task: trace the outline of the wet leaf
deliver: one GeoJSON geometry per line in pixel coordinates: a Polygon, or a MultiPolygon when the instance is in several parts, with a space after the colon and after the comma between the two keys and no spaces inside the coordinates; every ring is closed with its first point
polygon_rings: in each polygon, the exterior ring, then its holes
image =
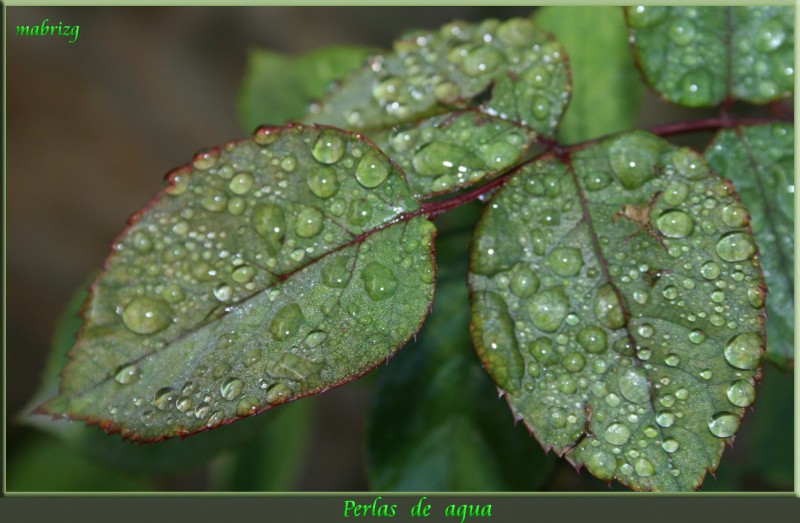
{"type": "Polygon", "coordinates": [[[279,125],[289,121],[302,119],[312,102],[322,97],[331,84],[361,66],[370,54],[380,52],[374,48],[350,46],[332,46],[300,56],[294,57],[263,49],[252,49],[248,55],[244,73],[237,98],[237,108],[243,127],[249,131],[260,125],[269,124],[279,125]]]}
{"type": "Polygon", "coordinates": [[[491,199],[476,230],[471,256],[472,336],[485,368],[504,392],[514,414],[522,418],[546,449],[553,449],[572,463],[607,481],[616,480],[637,490],[681,491],[699,487],[706,472],[716,470],[724,445],[734,437],[745,408],[752,403],[764,347],[763,279],[757,262],[755,241],[747,224],[726,222],[722,216],[741,204],[731,185],[711,173],[699,153],[673,146],[649,133],[633,132],[590,145],[570,155],[566,163],[554,158],[540,160],[522,170],[491,199]]]}
{"type": "Polygon", "coordinates": [[[627,19],[635,42],[634,50],[645,77],[652,87],[669,101],[691,107],[706,107],[718,105],[727,99],[763,103],[789,96],[794,90],[794,9],[788,6],[696,7],[671,7],[637,6],[626,8],[627,19]]]}
{"type": "Polygon", "coordinates": [[[630,129],[634,122],[638,111],[643,89],[631,56],[623,11],[619,7],[547,6],[536,10],[534,21],[539,27],[551,32],[564,47],[568,55],[573,89],[569,106],[559,127],[558,138],[565,143],[574,143],[606,134],[630,129]],[[611,97],[610,93],[625,93],[611,97]]]}
{"type": "Polygon", "coordinates": [[[746,220],[752,228],[761,253],[760,262],[768,288],[767,303],[767,356],[786,368],[786,359],[793,359],[794,351],[794,135],[791,124],[774,124],[759,126],[747,126],[720,132],[706,151],[706,158],[713,169],[733,182],[750,214],[743,216],[737,207],[722,217],[729,221],[746,220]]]}
{"type": "Polygon", "coordinates": [[[231,143],[197,154],[192,163],[169,174],[169,185],[149,206],[133,217],[92,286],[81,332],[64,372],[59,396],[42,406],[42,411],[89,422],[132,439],[152,441],[206,430],[351,380],[386,360],[416,332],[427,314],[433,291],[432,223],[413,213],[419,208],[410,195],[403,174],[366,140],[337,130],[296,125],[283,128],[260,128],[251,139],[231,143]],[[357,167],[367,161],[372,167],[366,171],[357,167]]]}
{"type": "Polygon", "coordinates": [[[370,487],[376,490],[405,491],[503,491],[537,489],[550,471],[553,462],[538,449],[523,426],[513,424],[510,414],[504,409],[489,378],[482,370],[471,348],[468,325],[467,292],[464,282],[467,273],[466,262],[469,233],[463,232],[437,240],[437,258],[441,266],[437,280],[437,296],[431,316],[419,336],[419,342],[406,348],[381,372],[371,411],[368,440],[370,487]]]}
{"type": "Polygon", "coordinates": [[[393,51],[384,55],[372,57],[366,67],[348,77],[338,89],[334,90],[313,109],[307,120],[365,132],[387,129],[458,109],[477,106],[484,112],[525,125],[539,134],[552,136],[569,99],[569,72],[563,49],[550,36],[536,28],[529,20],[513,19],[503,22],[491,19],[476,25],[460,22],[449,23],[438,30],[411,32],[395,42],[393,51]]]}

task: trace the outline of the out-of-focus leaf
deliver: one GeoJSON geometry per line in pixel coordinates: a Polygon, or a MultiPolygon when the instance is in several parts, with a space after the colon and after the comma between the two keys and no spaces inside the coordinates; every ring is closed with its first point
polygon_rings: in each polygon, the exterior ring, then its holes
{"type": "Polygon", "coordinates": [[[541,444],[605,481],[616,480],[637,490],[677,491],[698,488],[707,472],[716,469],[725,444],[735,435],[745,408],[753,402],[764,348],[764,282],[756,257],[757,247],[746,219],[747,213],[730,184],[711,173],[699,153],[672,145],[650,134],[636,131],[592,144],[563,159],[554,157],[533,163],[507,183],[490,201],[475,233],[470,264],[473,339],[484,366],[506,395],[513,412],[533,430],[541,444]]]}
{"type": "Polygon", "coordinates": [[[43,405],[40,411],[85,421],[132,439],[150,441],[207,430],[355,379],[386,359],[416,333],[427,314],[432,297],[434,274],[432,244],[435,227],[417,211],[402,172],[365,139],[331,128],[296,126],[260,129],[250,138],[197,154],[191,164],[170,173],[168,187],[131,220],[92,286],[80,334],[63,374],[59,396],[43,405]]]}
{"type": "Polygon", "coordinates": [[[114,471],[100,465],[75,452],[69,445],[55,438],[41,436],[28,441],[22,450],[15,454],[8,464],[8,472],[6,489],[10,492],[115,492],[146,491],[154,489],[147,481],[114,471]]]}
{"type": "Polygon", "coordinates": [[[712,168],[722,176],[731,180],[749,211],[749,220],[760,251],[759,262],[763,271],[768,290],[767,301],[767,356],[784,368],[794,356],[794,127],[789,124],[773,124],[758,126],[746,126],[720,132],[704,154],[712,168]]]}
{"type": "Polygon", "coordinates": [[[300,119],[306,114],[311,103],[323,96],[330,85],[361,66],[369,55],[379,53],[378,49],[354,46],[332,46],[297,57],[293,57],[263,49],[253,49],[249,53],[237,99],[239,118],[247,132],[265,124],[277,125],[300,119]]]}
{"type": "Polygon", "coordinates": [[[597,7],[577,6],[547,6],[535,11],[534,22],[540,27],[552,33],[565,49],[568,55],[573,89],[570,103],[558,131],[559,140],[565,143],[574,143],[610,133],[629,129],[634,123],[640,104],[643,88],[633,61],[628,42],[628,33],[622,8],[607,6],[597,7]]]}
{"type": "Polygon", "coordinates": [[[706,107],[718,105],[726,100],[741,100],[756,103],[763,103],[789,96],[794,90],[794,8],[789,6],[695,7],[671,7],[637,6],[627,8],[627,19],[634,42],[634,50],[645,77],[652,87],[669,101],[690,107],[706,107]]]}
{"type": "Polygon", "coordinates": [[[377,490],[446,491],[500,491],[537,489],[554,463],[535,444],[527,430],[521,425],[514,426],[513,421],[473,353],[469,339],[466,279],[466,261],[469,233],[460,233],[448,236],[437,242],[437,254],[442,265],[437,283],[437,296],[431,318],[420,334],[420,341],[402,351],[381,372],[370,415],[368,452],[371,487],[377,490]]]}
{"type": "Polygon", "coordinates": [[[477,25],[460,22],[449,23],[438,30],[412,32],[396,41],[392,52],[371,58],[366,66],[346,79],[313,109],[306,120],[367,132],[413,122],[457,109],[478,106],[485,112],[519,123],[542,135],[553,135],[568,101],[570,89],[568,67],[564,52],[560,45],[526,19],[512,19],[502,22],[491,18],[477,25]]]}
{"type": "Polygon", "coordinates": [[[237,449],[222,457],[215,467],[216,489],[224,491],[291,491],[302,470],[312,426],[313,413],[312,404],[308,401],[300,401],[285,406],[271,414],[268,421],[259,434],[237,449]]]}

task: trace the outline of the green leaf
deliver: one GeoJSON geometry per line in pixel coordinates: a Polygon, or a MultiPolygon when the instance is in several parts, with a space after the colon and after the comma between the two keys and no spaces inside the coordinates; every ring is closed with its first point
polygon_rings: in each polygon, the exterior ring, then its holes
{"type": "Polygon", "coordinates": [[[369,133],[459,109],[476,106],[486,113],[519,123],[540,134],[552,137],[568,101],[570,89],[568,65],[562,47],[545,33],[538,30],[528,19],[513,19],[503,22],[491,19],[476,25],[460,22],[449,23],[438,30],[411,32],[395,42],[393,52],[371,58],[366,67],[350,76],[313,109],[306,120],[369,133]]]}
{"type": "Polygon", "coordinates": [[[387,359],[420,328],[432,300],[434,273],[432,245],[435,227],[420,214],[401,172],[365,139],[330,128],[298,126],[258,129],[253,137],[199,153],[190,164],[168,174],[169,186],[131,220],[90,290],[91,300],[84,311],[85,321],[64,373],[59,396],[41,407],[42,412],[83,420],[132,439],[151,441],[203,431],[352,380],[387,359]]]}
{"type": "Polygon", "coordinates": [[[627,18],[634,41],[634,51],[646,79],[651,86],[669,101],[690,107],[711,107],[726,101],[739,100],[755,103],[763,103],[789,96],[794,90],[794,8],[788,7],[663,7],[637,6],[627,8],[627,18]]]}
{"type": "Polygon", "coordinates": [[[312,403],[305,401],[290,404],[272,414],[258,436],[252,439],[229,454],[221,457],[214,467],[216,490],[229,491],[292,491],[301,472],[304,459],[309,446],[313,417],[312,403]]]}
{"type": "Polygon", "coordinates": [[[559,128],[558,139],[565,143],[573,143],[611,133],[629,129],[635,121],[641,100],[643,89],[631,56],[623,11],[619,7],[548,6],[535,11],[534,22],[540,27],[552,33],[566,50],[569,60],[573,90],[571,101],[559,128]]]}
{"type": "MultiPolygon", "coordinates": [[[[127,442],[64,420],[54,420],[28,415],[35,407],[58,393],[59,372],[68,361],[67,353],[75,342],[82,322],[79,313],[88,296],[88,291],[84,288],[74,295],[56,326],[51,349],[39,389],[15,421],[41,430],[63,441],[66,447],[58,451],[71,455],[63,459],[78,462],[86,457],[98,466],[110,467],[124,473],[156,476],[184,471],[202,464],[212,457],[229,448],[234,448],[248,443],[264,432],[266,423],[268,431],[274,424],[265,416],[222,427],[217,430],[200,434],[186,440],[170,440],[159,445],[135,446],[127,442]]],[[[282,451],[273,451],[273,455],[286,456],[282,451]]],[[[94,487],[87,490],[102,490],[94,487]]]]}
{"type": "Polygon", "coordinates": [[[503,409],[491,382],[481,368],[470,348],[466,287],[464,283],[467,274],[466,263],[469,233],[449,235],[437,242],[437,253],[441,268],[437,280],[437,298],[430,318],[420,334],[419,342],[398,354],[381,373],[371,410],[368,440],[370,486],[377,491],[504,491],[537,489],[551,469],[553,461],[537,449],[523,425],[514,426],[508,412],[503,409]]]}
{"type": "MultiPolygon", "coordinates": [[[[712,168],[733,182],[749,212],[749,221],[757,241],[761,255],[759,259],[768,288],[767,303],[767,356],[785,367],[794,354],[794,132],[791,124],[773,124],[757,126],[746,126],[720,132],[704,154],[712,168]]],[[[737,218],[729,214],[728,220],[737,218]]]]}
{"type": "Polygon", "coordinates": [[[587,146],[563,160],[552,157],[535,162],[513,177],[491,200],[478,226],[471,253],[472,333],[478,354],[493,379],[506,394],[514,415],[523,419],[546,449],[552,449],[604,481],[616,480],[637,490],[677,491],[698,488],[706,472],[716,469],[725,444],[734,436],[745,408],[752,403],[764,345],[763,280],[756,257],[756,243],[746,222],[722,219],[733,211],[748,215],[729,183],[711,174],[699,153],[673,146],[649,133],[633,132],[587,146]]]}
{"type": "Polygon", "coordinates": [[[380,51],[374,48],[350,46],[333,46],[296,57],[290,57],[280,53],[262,49],[253,49],[249,53],[237,99],[237,108],[243,127],[249,131],[262,124],[281,124],[294,120],[300,120],[306,114],[311,103],[323,96],[330,85],[362,65],[368,56],[380,51]]]}
{"type": "Polygon", "coordinates": [[[153,486],[144,480],[114,471],[95,463],[76,453],[65,443],[51,437],[37,437],[26,443],[23,449],[15,455],[9,464],[7,489],[11,492],[125,492],[153,490],[153,486]]]}

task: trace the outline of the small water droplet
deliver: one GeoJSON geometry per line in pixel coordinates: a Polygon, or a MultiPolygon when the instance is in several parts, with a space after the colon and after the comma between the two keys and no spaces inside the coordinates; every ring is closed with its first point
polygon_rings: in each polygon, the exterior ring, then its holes
{"type": "Polygon", "coordinates": [[[132,300],[124,309],[122,315],[123,322],[128,329],[137,334],[153,334],[162,330],[169,326],[173,320],[173,312],[169,305],[163,301],[159,299],[144,297],[139,297],[132,300]]]}
{"type": "Polygon", "coordinates": [[[593,303],[593,307],[594,313],[599,322],[606,327],[612,329],[619,329],[625,325],[625,316],[623,308],[620,303],[618,295],[614,286],[610,283],[604,283],[596,292],[593,303]]]}
{"type": "Polygon", "coordinates": [[[630,430],[624,423],[615,422],[608,426],[604,436],[607,442],[617,446],[623,445],[630,439],[630,430]]]}
{"type": "Polygon", "coordinates": [[[658,425],[665,428],[669,428],[674,424],[675,420],[675,415],[670,411],[660,411],[656,416],[656,421],[658,425]]]}
{"type": "Polygon", "coordinates": [[[378,262],[370,262],[364,268],[361,276],[364,283],[365,290],[370,298],[374,301],[380,301],[388,298],[394,295],[398,282],[397,277],[391,269],[378,262]]]}
{"type": "Polygon", "coordinates": [[[562,365],[566,371],[574,373],[578,372],[584,368],[585,362],[585,358],[579,353],[568,353],[562,360],[562,365]]]}
{"type": "Polygon", "coordinates": [[[763,345],[763,340],[761,334],[754,332],[746,332],[737,335],[730,339],[727,344],[724,353],[726,361],[734,367],[747,370],[756,368],[760,365],[763,345]]]}
{"type": "Polygon", "coordinates": [[[740,422],[740,417],[734,413],[728,412],[716,412],[711,418],[708,423],[708,426],[711,433],[720,438],[725,438],[733,436],[738,429],[740,422]]]}
{"type": "Polygon", "coordinates": [[[516,271],[510,282],[509,289],[516,296],[522,298],[531,296],[538,290],[539,284],[539,280],[535,273],[526,267],[522,267],[516,271]]]}
{"type": "Polygon", "coordinates": [[[680,357],[676,354],[672,353],[668,355],[667,355],[665,359],[665,362],[667,366],[673,367],[677,366],[680,362],[680,357]]]}
{"type": "Polygon", "coordinates": [[[229,183],[229,188],[234,194],[241,195],[246,194],[251,188],[253,184],[254,180],[252,175],[248,173],[238,173],[233,177],[229,183]]]}
{"type": "Polygon", "coordinates": [[[387,161],[370,152],[361,159],[356,169],[356,178],[361,185],[367,188],[373,188],[382,184],[389,174],[389,168],[387,161]]]}
{"type": "Polygon", "coordinates": [[[286,384],[278,383],[268,390],[266,396],[266,401],[271,405],[275,405],[283,403],[291,399],[293,392],[286,384]]]}
{"type": "Polygon", "coordinates": [[[553,287],[537,293],[530,300],[528,307],[528,311],[533,324],[539,329],[546,332],[552,332],[558,329],[561,325],[569,312],[569,301],[563,287],[553,287]]]}
{"type": "Polygon", "coordinates": [[[644,371],[638,368],[631,368],[624,372],[619,379],[619,389],[623,396],[628,400],[634,403],[642,403],[650,399],[650,386],[647,376],[644,371]]]}
{"type": "Polygon", "coordinates": [[[695,225],[690,215],[680,210],[670,210],[661,214],[657,220],[657,225],[660,232],[665,236],[669,238],[683,238],[691,234],[695,225]]]}
{"type": "Polygon", "coordinates": [[[229,401],[236,399],[242,392],[244,387],[244,382],[237,378],[227,378],[222,384],[220,388],[220,392],[223,398],[229,401]]]}
{"type": "Polygon", "coordinates": [[[587,470],[593,475],[598,478],[605,481],[613,480],[617,464],[614,456],[606,452],[597,450],[591,453],[586,461],[587,470]]]}
{"type": "Polygon", "coordinates": [[[175,394],[172,388],[168,387],[165,387],[160,389],[156,392],[152,401],[153,406],[157,408],[162,411],[166,411],[170,410],[173,406],[175,401],[175,394]]]}
{"type": "Polygon", "coordinates": [[[259,400],[253,396],[245,396],[237,403],[236,410],[236,414],[241,417],[255,414],[257,412],[259,405],[259,400]]]}
{"type": "Polygon", "coordinates": [[[751,405],[755,398],[755,389],[752,383],[747,380],[737,380],[729,385],[727,392],[727,397],[732,404],[739,407],[746,407],[751,405]]]}
{"type": "Polygon", "coordinates": [[[578,335],[578,342],[587,352],[597,354],[605,352],[607,348],[607,337],[605,331],[598,327],[592,325],[582,329],[578,335]]]}
{"type": "Polygon", "coordinates": [[[214,295],[216,299],[222,302],[227,302],[232,298],[233,294],[233,290],[228,284],[224,284],[219,286],[214,289],[214,295]]]}
{"type": "Polygon", "coordinates": [[[276,312],[270,325],[269,331],[277,341],[282,341],[288,339],[296,334],[305,320],[304,316],[300,308],[297,304],[292,303],[284,306],[276,312]]]}
{"type": "Polygon", "coordinates": [[[677,451],[679,447],[679,443],[673,438],[665,438],[662,444],[662,448],[665,452],[669,453],[673,453],[677,451]]]}
{"type": "Polygon", "coordinates": [[[332,164],[340,160],[344,154],[345,149],[345,145],[338,133],[331,130],[324,130],[319,137],[312,149],[312,156],[319,162],[325,164],[332,164]]]}
{"type": "Polygon", "coordinates": [[[335,195],[339,189],[339,182],[335,171],[330,168],[327,167],[314,170],[307,180],[307,184],[311,192],[316,196],[323,199],[329,198],[335,195]]]}
{"type": "Polygon", "coordinates": [[[655,475],[655,468],[651,462],[643,458],[640,458],[635,461],[634,468],[637,474],[642,477],[647,477],[655,475]]]}
{"type": "Polygon", "coordinates": [[[557,275],[565,277],[574,276],[578,274],[583,264],[583,259],[580,249],[569,247],[559,247],[552,250],[549,259],[551,268],[557,275]]]}
{"type": "Polygon", "coordinates": [[[315,236],[322,230],[324,219],[322,212],[313,207],[304,207],[298,214],[295,224],[295,231],[300,238],[309,238],[315,236]]]}
{"type": "Polygon", "coordinates": [[[127,364],[129,365],[124,365],[118,368],[115,373],[115,381],[120,384],[125,385],[131,384],[138,380],[140,376],[140,372],[137,366],[133,364],[127,364]]]}
{"type": "Polygon", "coordinates": [[[702,330],[696,329],[690,332],[688,336],[689,340],[693,343],[696,344],[702,343],[706,338],[705,334],[702,330]]]}

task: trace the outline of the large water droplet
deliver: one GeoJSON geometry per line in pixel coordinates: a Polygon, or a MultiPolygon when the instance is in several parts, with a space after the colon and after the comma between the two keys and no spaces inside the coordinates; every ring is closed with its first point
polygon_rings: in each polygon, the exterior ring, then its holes
{"type": "Polygon", "coordinates": [[[747,380],[738,380],[730,384],[726,392],[728,398],[731,403],[739,407],[746,407],[751,405],[755,398],[755,389],[752,383],[747,380]]]}
{"type": "Polygon", "coordinates": [[[331,288],[340,289],[346,287],[350,277],[350,271],[347,267],[349,259],[341,256],[334,259],[325,265],[321,272],[321,276],[323,284],[331,288]]]}
{"type": "Polygon", "coordinates": [[[553,332],[559,328],[569,312],[569,301],[563,287],[555,287],[540,292],[534,295],[531,299],[528,308],[529,315],[534,325],[539,329],[546,332],[553,332]]]}
{"type": "Polygon", "coordinates": [[[732,437],[738,429],[740,422],[740,417],[734,413],[728,412],[716,412],[708,422],[709,431],[716,436],[722,438],[732,437]]]}
{"type": "Polygon", "coordinates": [[[616,459],[609,453],[597,450],[591,453],[586,461],[587,470],[593,475],[598,478],[605,481],[613,480],[616,469],[616,459]]]}
{"type": "Polygon", "coordinates": [[[223,398],[229,401],[231,401],[235,399],[242,393],[244,385],[243,381],[237,378],[229,378],[223,382],[220,388],[220,392],[223,398]]]}
{"type": "Polygon", "coordinates": [[[115,381],[120,384],[125,385],[130,384],[138,380],[140,376],[140,372],[137,366],[133,364],[129,364],[119,367],[115,372],[115,381]]]}
{"type": "Polygon", "coordinates": [[[649,382],[647,377],[644,371],[638,368],[631,368],[624,372],[619,379],[619,389],[623,396],[628,400],[634,403],[642,403],[650,399],[649,382]]]}
{"type": "Polygon", "coordinates": [[[609,149],[609,160],[613,171],[624,187],[630,191],[639,187],[655,175],[655,166],[661,146],[660,140],[653,136],[643,133],[625,134],[615,141],[609,149]]]}
{"type": "Polygon", "coordinates": [[[297,235],[303,238],[309,238],[315,236],[322,230],[324,219],[322,212],[313,207],[304,207],[298,214],[295,226],[295,231],[297,235]]]}
{"type": "Polygon", "coordinates": [[[607,442],[617,446],[623,445],[630,439],[630,430],[624,423],[615,422],[608,426],[604,436],[607,442]]]}
{"type": "Polygon", "coordinates": [[[159,299],[144,297],[139,297],[132,300],[124,309],[122,315],[123,322],[128,329],[137,334],[153,334],[166,328],[172,323],[174,315],[172,310],[167,303],[159,299]]]}
{"type": "Polygon", "coordinates": [[[335,132],[331,130],[325,130],[320,135],[312,149],[312,156],[321,163],[326,164],[332,164],[340,160],[344,154],[345,148],[344,140],[335,132]]]}
{"type": "Polygon", "coordinates": [[[317,169],[308,177],[307,184],[311,192],[317,197],[325,199],[332,197],[339,191],[339,182],[335,171],[331,168],[326,167],[317,169]]]}
{"type": "Polygon", "coordinates": [[[550,265],[552,269],[557,275],[565,277],[574,276],[578,274],[583,264],[583,258],[580,250],[572,247],[559,247],[552,250],[549,259],[550,265]]]}
{"type": "Polygon", "coordinates": [[[377,301],[386,299],[394,295],[398,282],[397,277],[391,269],[378,262],[369,262],[362,271],[362,278],[367,293],[372,300],[377,301]]]}
{"type": "Polygon", "coordinates": [[[509,287],[510,291],[516,296],[521,298],[528,297],[535,293],[538,289],[539,285],[539,280],[535,273],[526,267],[523,267],[518,269],[512,278],[509,287]]]}
{"type": "Polygon", "coordinates": [[[271,255],[277,254],[281,247],[286,231],[286,220],[282,209],[278,205],[269,203],[264,203],[256,206],[253,212],[251,222],[253,227],[260,236],[266,240],[267,252],[271,255]]]}
{"type": "Polygon", "coordinates": [[[604,330],[595,326],[588,326],[583,328],[578,335],[578,342],[588,353],[603,353],[607,348],[607,336],[604,330]]]}
{"type": "Polygon", "coordinates": [[[716,252],[724,261],[733,262],[743,261],[752,257],[756,252],[757,248],[751,236],[742,232],[734,232],[723,236],[716,244],[716,252]]]}
{"type": "Polygon", "coordinates": [[[694,223],[690,215],[680,210],[671,210],[661,214],[657,220],[657,225],[660,232],[665,236],[669,238],[682,238],[692,234],[694,223]]]}
{"type": "Polygon", "coordinates": [[[722,213],[722,220],[725,225],[735,228],[743,227],[749,223],[750,219],[749,213],[742,205],[736,204],[724,206],[722,213]]]}
{"type": "Polygon", "coordinates": [[[593,303],[593,307],[594,313],[599,322],[606,327],[612,329],[619,329],[625,325],[625,314],[622,305],[619,300],[619,297],[614,286],[610,283],[606,283],[597,289],[593,303]]]}
{"type": "Polygon", "coordinates": [[[746,332],[737,335],[730,339],[726,346],[724,353],[726,361],[736,368],[743,369],[754,369],[759,366],[761,359],[763,343],[762,337],[759,333],[753,332],[746,332]]]}
{"type": "Polygon", "coordinates": [[[284,306],[277,312],[273,318],[269,329],[275,339],[281,341],[287,339],[296,334],[305,319],[300,308],[297,304],[292,303],[284,306]]]}
{"type": "Polygon", "coordinates": [[[373,188],[379,186],[387,177],[389,173],[389,167],[386,161],[375,154],[369,153],[361,159],[356,169],[356,178],[361,185],[367,188],[373,188]]]}
{"type": "Polygon", "coordinates": [[[641,458],[635,461],[634,468],[637,474],[642,477],[647,477],[655,475],[655,469],[652,463],[644,458],[641,458]]]}
{"type": "Polygon", "coordinates": [[[434,142],[425,146],[416,153],[412,160],[415,174],[430,177],[437,177],[448,174],[456,174],[461,169],[471,169],[480,167],[481,162],[474,154],[467,149],[459,145],[441,142],[434,142]]]}

